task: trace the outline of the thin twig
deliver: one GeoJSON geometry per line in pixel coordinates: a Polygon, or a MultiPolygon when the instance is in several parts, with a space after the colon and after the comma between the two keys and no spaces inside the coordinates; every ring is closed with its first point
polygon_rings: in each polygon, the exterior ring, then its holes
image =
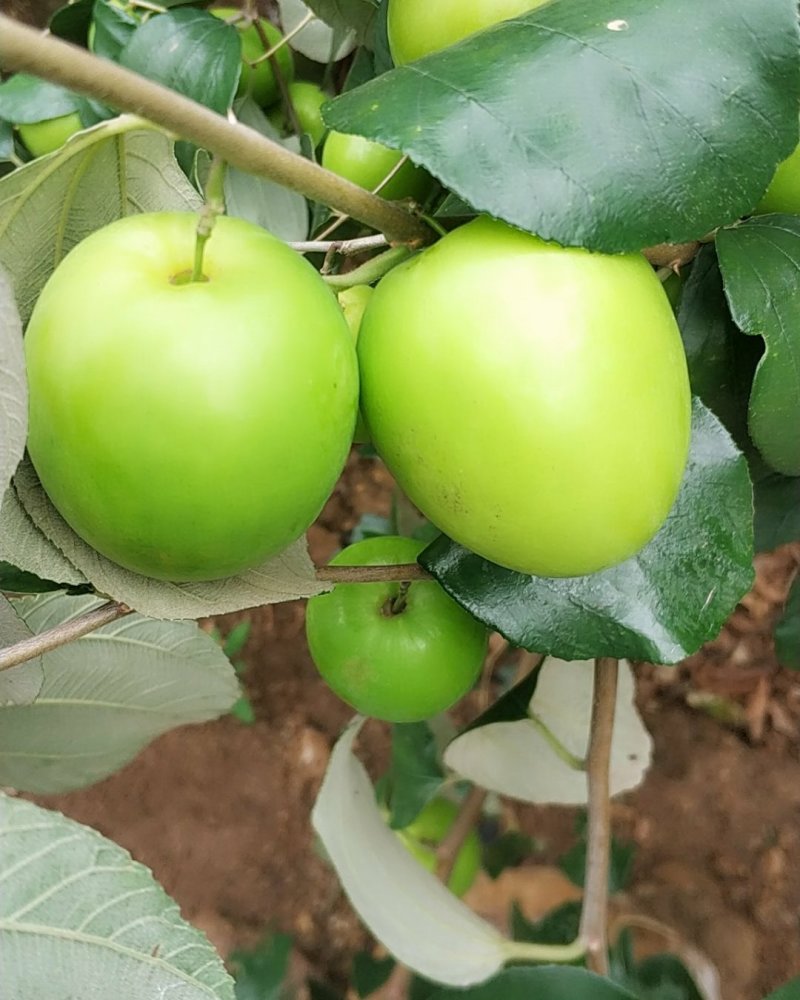
{"type": "Polygon", "coordinates": [[[227,118],[165,87],[151,81],[109,60],[103,59],[55,37],[42,34],[0,13],[0,67],[7,71],[26,71],[100,101],[116,109],[145,118],[172,134],[188,140],[218,155],[232,166],[254,175],[266,177],[309,198],[351,215],[386,236],[391,242],[421,245],[433,237],[432,230],[404,208],[372,194],[239,123],[229,122],[227,118]]]}
{"type": "Polygon", "coordinates": [[[587,759],[588,799],[587,853],[585,885],[581,916],[579,938],[585,943],[588,967],[603,976],[608,974],[608,877],[611,834],[610,829],[610,785],[609,774],[619,661],[608,658],[597,658],[594,669],[594,688],[590,735],[587,759]]]}
{"type": "Polygon", "coordinates": [[[474,828],[480,816],[487,794],[486,790],[478,786],[473,786],[461,804],[458,814],[451,828],[436,849],[437,866],[436,871],[437,877],[446,885],[451,875],[459,852],[469,834],[474,828]]]}
{"type": "Polygon", "coordinates": [[[316,568],[316,577],[319,581],[338,583],[358,583],[399,582],[431,579],[430,575],[423,567],[416,563],[408,564],[353,566],[325,566],[316,568]]]}
{"type": "Polygon", "coordinates": [[[97,629],[131,613],[131,609],[125,605],[117,602],[108,602],[100,607],[92,610],[76,618],[0,650],[0,671],[9,669],[53,650],[62,645],[91,633],[97,629]]]}
{"type": "Polygon", "coordinates": [[[292,242],[288,244],[296,251],[302,254],[315,252],[324,253],[332,252],[344,256],[353,255],[375,249],[380,249],[389,245],[386,237],[381,234],[346,240],[335,241],[317,240],[292,242]]]}

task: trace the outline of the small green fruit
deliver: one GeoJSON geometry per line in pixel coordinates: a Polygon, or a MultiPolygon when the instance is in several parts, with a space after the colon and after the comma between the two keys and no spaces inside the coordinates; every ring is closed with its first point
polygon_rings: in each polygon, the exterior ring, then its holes
{"type": "MultiPolygon", "coordinates": [[[[395,832],[404,845],[421,864],[431,872],[435,872],[437,863],[436,849],[449,832],[459,813],[458,807],[451,801],[441,798],[435,798],[426,804],[413,822],[401,830],[395,832]]],[[[463,896],[472,885],[481,865],[481,848],[479,836],[473,828],[466,837],[457,855],[448,883],[449,889],[457,896],[463,896]]]]}
{"type": "MultiPolygon", "coordinates": [[[[361,322],[369,300],[374,290],[370,285],[357,285],[342,291],[338,294],[338,299],[346,320],[356,342],[357,343],[361,322]]],[[[365,444],[370,442],[369,434],[359,409],[359,413],[353,439],[355,444],[365,444]]]]}
{"type": "Polygon", "coordinates": [[[781,213],[794,214],[800,213],[800,144],[787,158],[779,164],[770,184],[755,209],[753,214],[781,213]]]}
{"type": "Polygon", "coordinates": [[[58,149],[66,142],[68,138],[82,129],[82,124],[77,111],[69,114],[38,122],[18,125],[18,130],[21,140],[32,155],[38,157],[46,155],[58,149]]]}
{"type": "Polygon", "coordinates": [[[321,107],[329,99],[327,94],[314,84],[306,81],[297,81],[290,84],[288,91],[299,124],[303,132],[310,136],[315,147],[321,142],[327,130],[321,115],[321,107]]]}
{"type": "MultiPolygon", "coordinates": [[[[269,58],[255,64],[266,52],[258,31],[254,25],[241,22],[236,24],[242,42],[242,67],[237,96],[251,95],[260,106],[265,108],[277,101],[280,95],[280,89],[269,58]]],[[[275,57],[283,80],[288,84],[294,78],[294,64],[292,55],[288,45],[283,45],[276,53],[275,57]]],[[[260,18],[259,23],[270,48],[276,45],[283,37],[280,31],[266,19],[260,18]]],[[[219,7],[209,10],[214,15],[227,21],[241,16],[241,11],[235,8],[219,7]]]]}
{"type": "Polygon", "coordinates": [[[390,200],[412,198],[418,201],[423,199],[430,187],[431,179],[425,170],[416,166],[409,160],[402,165],[386,184],[382,183],[397,166],[403,156],[402,152],[357,135],[331,131],[328,135],[322,152],[322,166],[370,191],[378,189],[381,196],[390,200]]]}

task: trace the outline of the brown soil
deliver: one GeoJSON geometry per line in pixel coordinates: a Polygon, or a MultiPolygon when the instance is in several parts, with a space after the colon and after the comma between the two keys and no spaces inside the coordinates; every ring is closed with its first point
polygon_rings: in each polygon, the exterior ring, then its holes
{"type": "MultiPolygon", "coordinates": [[[[719,966],[725,1000],[755,1000],[800,970],[800,739],[800,682],[775,666],[768,631],[794,565],[792,552],[761,560],[758,588],[740,606],[722,637],[679,669],[639,667],[640,705],[655,742],[655,760],[641,788],[614,805],[616,833],[636,841],[634,882],[614,906],[617,914],[639,913],[660,920],[719,966]]],[[[303,633],[303,604],[294,602],[219,619],[223,633],[245,616],[253,625],[244,653],[247,688],[258,719],[249,727],[230,718],[173,731],[155,742],[122,772],[87,790],[41,801],[101,830],[150,867],[190,920],[204,929],[223,954],[256,943],[267,930],[291,932],[303,957],[321,976],[345,978],[353,954],[369,943],[327,867],[314,850],[308,818],[333,742],[351,713],[322,684],[309,659],[303,633]]],[[[575,816],[570,809],[508,806],[508,815],[541,842],[535,864],[507,872],[497,884],[485,877],[471,895],[475,906],[499,920],[515,896],[533,918],[575,893],[550,866],[572,842],[575,816]]],[[[354,458],[309,539],[314,560],[323,563],[343,542],[363,512],[388,514],[392,482],[377,462],[354,458]]],[[[373,722],[365,737],[365,753],[376,771],[386,762],[387,728],[373,722]]]]}

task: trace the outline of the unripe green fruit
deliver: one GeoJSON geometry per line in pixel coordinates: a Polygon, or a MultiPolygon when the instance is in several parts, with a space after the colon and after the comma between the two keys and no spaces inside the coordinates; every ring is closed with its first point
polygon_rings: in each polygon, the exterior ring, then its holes
{"type": "MultiPolygon", "coordinates": [[[[364,313],[374,290],[370,285],[356,285],[338,293],[338,299],[346,320],[356,343],[364,313]]],[[[360,411],[359,412],[353,439],[355,444],[365,444],[370,442],[369,434],[360,411]]]]}
{"type": "Polygon", "coordinates": [[[470,35],[499,22],[527,12],[543,4],[548,0],[388,0],[388,33],[391,55],[396,65],[402,65],[450,46],[470,35]]]}
{"type": "MultiPolygon", "coordinates": [[[[451,801],[441,798],[435,798],[426,804],[413,822],[401,830],[395,832],[412,855],[429,871],[435,872],[437,865],[436,849],[449,832],[459,813],[458,807],[451,801]]],[[[457,896],[463,896],[473,884],[481,865],[481,847],[478,835],[474,829],[469,832],[457,854],[447,886],[457,896]]]]}
{"type": "Polygon", "coordinates": [[[779,164],[770,184],[752,214],[782,213],[793,214],[800,214],[800,144],[787,158],[779,164]]]}
{"type": "MultiPolygon", "coordinates": [[[[427,719],[450,707],[474,685],[486,653],[487,630],[451,599],[435,580],[412,581],[403,602],[399,583],[338,583],[331,592],[311,598],[307,603],[306,633],[313,662],[328,685],[358,712],[391,722],[409,722],[427,719]]],[[[331,566],[376,565],[395,565],[414,562],[425,544],[399,535],[364,539],[346,548],[331,561],[331,566]]]]}
{"type": "Polygon", "coordinates": [[[658,277],[641,254],[610,255],[554,245],[489,218],[480,218],[452,232],[381,279],[368,305],[358,337],[362,411],[375,447],[408,497],[432,523],[458,542],[496,564],[525,573],[554,577],[586,575],[623,561],[643,547],[661,527],[677,496],[689,452],[691,397],[685,355],[675,317],[658,277]]]}
{"type": "Polygon", "coordinates": [[[330,98],[316,85],[306,81],[294,81],[288,88],[291,101],[299,124],[303,132],[309,135],[314,145],[319,145],[327,130],[321,115],[321,107],[330,98]]]}
{"type": "Polygon", "coordinates": [[[82,129],[82,124],[77,111],[69,114],[39,122],[19,125],[18,130],[21,140],[29,151],[34,157],[44,156],[58,149],[66,142],[68,138],[82,129]]]}
{"type": "Polygon", "coordinates": [[[322,152],[322,166],[370,191],[378,189],[381,196],[390,200],[410,198],[420,201],[429,190],[431,183],[430,175],[423,169],[416,166],[409,160],[402,165],[387,183],[383,183],[403,157],[403,153],[357,135],[331,131],[328,135],[322,152]]]}
{"type": "Polygon", "coordinates": [[[353,340],[334,296],[308,262],[263,229],[240,219],[219,217],[204,250],[203,281],[189,281],[195,252],[197,215],[186,212],[128,216],[94,233],[69,252],[46,284],[34,308],[25,338],[29,393],[29,453],[46,493],[73,530],[108,559],[146,576],[175,581],[217,579],[257,565],[298,538],[319,513],[341,471],[350,448],[357,409],[357,368],[353,340]]]}
{"type": "MultiPolygon", "coordinates": [[[[265,108],[277,101],[280,96],[280,90],[270,59],[263,59],[255,65],[251,65],[262,57],[266,51],[258,31],[253,24],[236,23],[242,45],[242,69],[236,96],[250,94],[261,107],[265,108]]],[[[288,85],[294,77],[294,63],[289,45],[284,45],[274,54],[282,77],[288,85]]],[[[271,48],[281,41],[283,36],[279,30],[266,19],[260,18],[259,24],[271,48]]],[[[213,15],[229,21],[242,13],[237,8],[219,7],[209,10],[213,15]]]]}

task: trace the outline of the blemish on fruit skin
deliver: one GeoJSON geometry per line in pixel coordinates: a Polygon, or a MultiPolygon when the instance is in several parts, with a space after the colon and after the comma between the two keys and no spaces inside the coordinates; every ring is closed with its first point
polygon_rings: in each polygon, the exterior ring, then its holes
{"type": "Polygon", "coordinates": [[[627,21],[622,19],[613,20],[608,22],[606,26],[608,30],[615,31],[622,31],[627,30],[629,26],[627,21]]]}

